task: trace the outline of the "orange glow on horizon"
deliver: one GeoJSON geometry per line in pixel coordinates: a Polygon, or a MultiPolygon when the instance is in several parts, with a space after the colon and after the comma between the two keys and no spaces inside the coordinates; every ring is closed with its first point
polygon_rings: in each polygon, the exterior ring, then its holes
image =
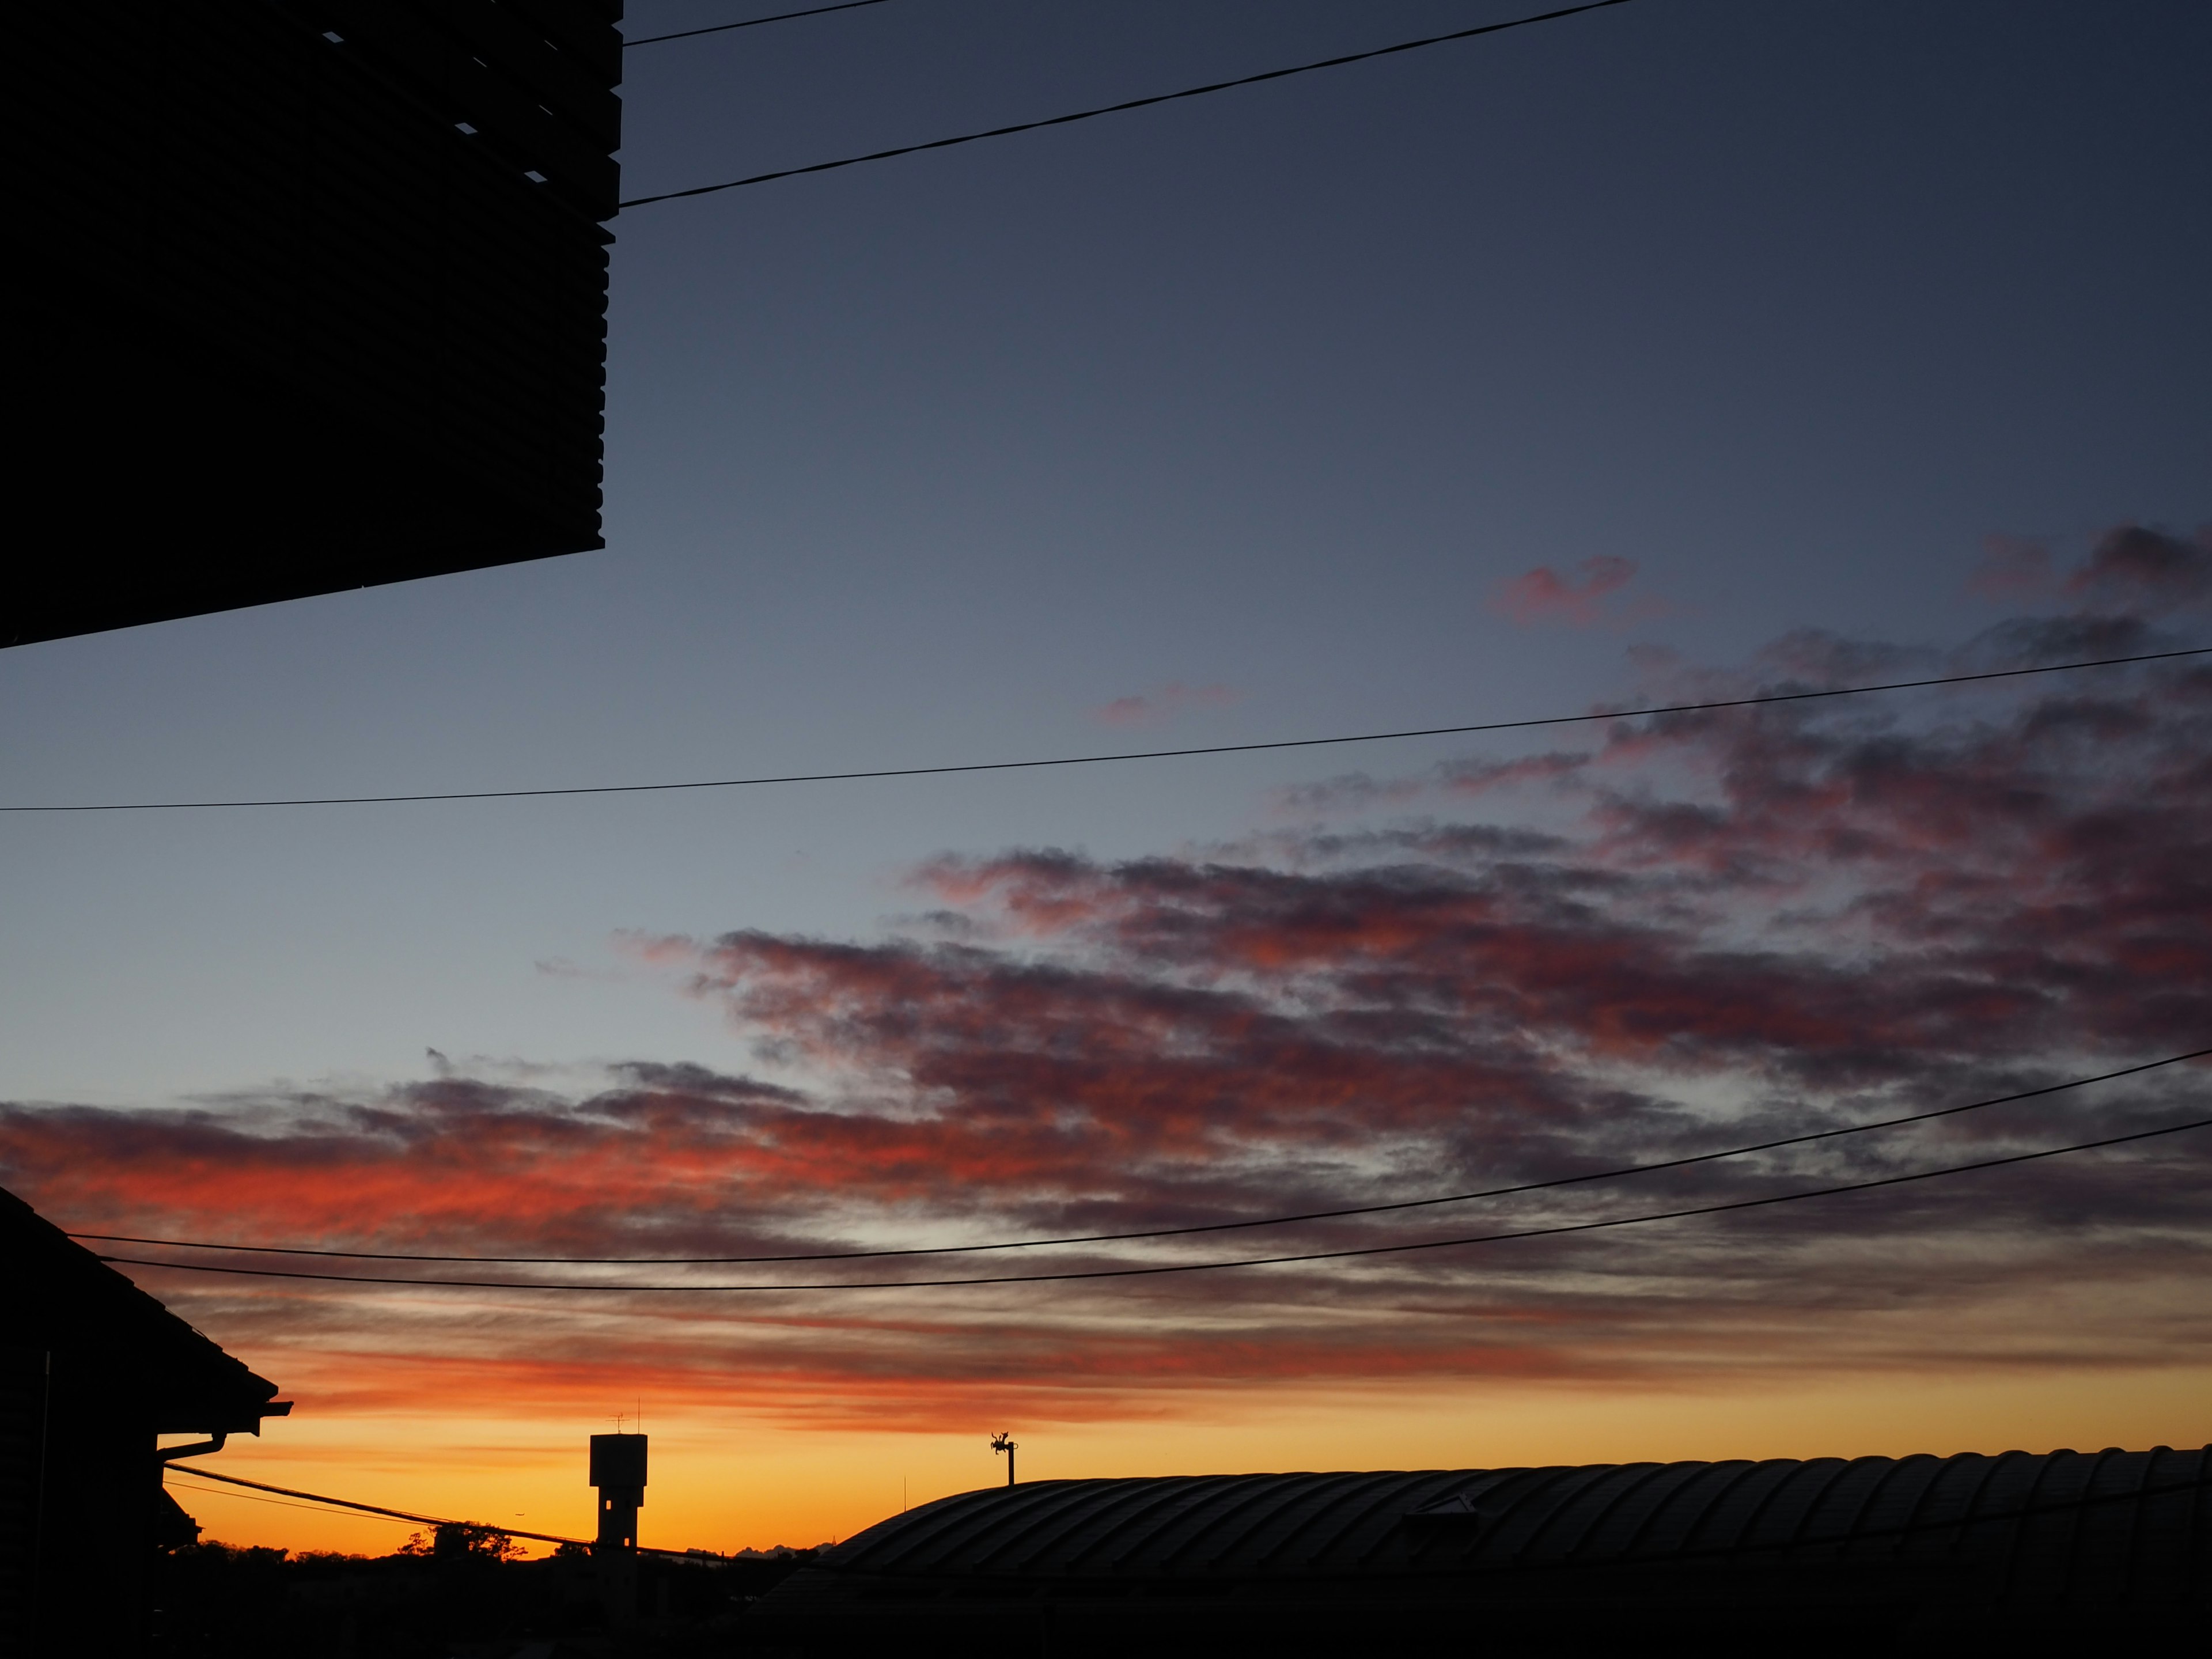
{"type": "MultiPolygon", "coordinates": [[[[2212,1440],[2212,1366],[1968,1376],[1870,1377],[1674,1390],[1486,1380],[1455,1391],[1422,1387],[1257,1391],[1237,1398],[1193,1393],[1156,1402],[1151,1415],[1107,1421],[1020,1421],[1024,1480],[1276,1469],[1487,1467],[1625,1461],[2201,1445],[2212,1440]]],[[[654,1547],[720,1551],[840,1540],[911,1504],[1002,1480],[987,1437],[999,1420],[979,1402],[972,1432],[810,1428],[697,1398],[667,1406],[646,1389],[642,1401],[653,1462],[641,1538],[654,1547]]],[[[229,1474],[450,1518],[587,1538],[594,1504],[586,1478],[586,1438],[635,1407],[619,1376],[604,1381],[605,1419],[538,1409],[497,1397],[448,1409],[301,1408],[204,1463],[229,1474]]],[[[416,1528],[374,1517],[323,1513],[258,1494],[218,1490],[180,1470],[171,1488],[210,1540],[301,1550],[390,1553],[416,1528]]],[[[422,1398],[442,1393],[437,1378],[426,1376],[422,1398]]]]}

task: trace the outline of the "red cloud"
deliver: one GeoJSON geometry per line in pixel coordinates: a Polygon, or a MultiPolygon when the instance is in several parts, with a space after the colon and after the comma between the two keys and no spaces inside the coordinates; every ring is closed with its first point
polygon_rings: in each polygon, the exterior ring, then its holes
{"type": "MultiPolygon", "coordinates": [[[[2212,1030],[2212,669],[2172,664],[1985,689],[1956,704],[1805,703],[1619,722],[1597,754],[1448,768],[1431,782],[1567,784],[1557,834],[1469,821],[1280,839],[1285,855],[1099,860],[1048,849],[933,863],[916,878],[1005,943],[823,940],[757,932],[635,942],[644,957],[671,965],[805,1085],[637,1063],[580,1095],[452,1075],[375,1094],[251,1097],[168,1112],[0,1105],[0,1177],[68,1223],[108,1231],[509,1255],[764,1255],[1184,1225],[1536,1178],[1983,1096],[2204,1044],[2212,1030]]],[[[2093,1310],[2050,1351],[2065,1361],[2200,1357],[2212,1334],[2187,1308],[2208,1265],[2207,1136],[1710,1223],[1331,1265],[1011,1291],[550,1299],[473,1291],[464,1304],[143,1273],[185,1310],[217,1312],[227,1340],[316,1353],[332,1396],[374,1401],[398,1365],[454,1368],[520,1399],[590,1393],[593,1356],[618,1352],[683,1391],[817,1422],[942,1426],[987,1403],[1064,1419],[1154,1412],[1180,1390],[1412,1376],[1626,1376],[1853,1364],[1854,1311],[1923,1316],[1923,1348],[1889,1336],[1887,1365],[1958,1358],[1957,1310],[2094,1287],[2093,1310]]],[[[1171,1243],[871,1264],[871,1277],[996,1264],[1101,1265],[1382,1242],[1720,1200],[2169,1121],[2205,1097],[2201,1065],[1893,1134],[1516,1201],[1171,1243]]],[[[1896,653],[1806,634],[1779,645],[1763,666],[1796,677],[1884,672],[1896,653]]],[[[2008,626],[1974,652],[2070,647],[2096,620],[2008,626]]],[[[709,1277],[836,1281],[848,1267],[793,1263],[702,1270],[709,1277]]],[[[2172,571],[2120,546],[2096,580],[2172,571]]]]}
{"type": "Polygon", "coordinates": [[[1532,569],[1505,585],[1493,601],[1493,608],[1523,627],[1541,621],[1558,621],[1581,627],[1594,626],[1607,619],[1603,605],[1605,598],[1629,583],[1638,568],[1633,561],[1613,556],[1601,556],[1583,561],[1577,568],[1583,580],[1578,583],[1543,565],[1532,569]]]}

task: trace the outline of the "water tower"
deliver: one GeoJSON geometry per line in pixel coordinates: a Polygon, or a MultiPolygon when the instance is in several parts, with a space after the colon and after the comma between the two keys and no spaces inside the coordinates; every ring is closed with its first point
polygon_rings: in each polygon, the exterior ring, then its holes
{"type": "Polygon", "coordinates": [[[590,1436],[590,1483],[599,1489],[597,1549],[635,1552],[637,1538],[637,1512],[643,1504],[647,1468],[647,1437],[644,1434],[617,1433],[590,1436]]]}

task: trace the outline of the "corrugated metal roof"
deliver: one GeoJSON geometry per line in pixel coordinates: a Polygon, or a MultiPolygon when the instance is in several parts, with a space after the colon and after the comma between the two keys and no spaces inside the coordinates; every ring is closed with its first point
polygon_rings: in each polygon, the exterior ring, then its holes
{"type": "Polygon", "coordinates": [[[2182,1451],[2153,1450],[1644,1463],[1480,1470],[1232,1475],[1050,1481],[958,1494],[878,1523],[829,1553],[817,1569],[832,1575],[908,1580],[1088,1583],[1451,1577],[1482,1572],[1664,1564],[1971,1563],[2011,1590],[2125,1594],[2132,1585],[2202,1580],[2212,1538],[2212,1447],[2182,1451]]]}

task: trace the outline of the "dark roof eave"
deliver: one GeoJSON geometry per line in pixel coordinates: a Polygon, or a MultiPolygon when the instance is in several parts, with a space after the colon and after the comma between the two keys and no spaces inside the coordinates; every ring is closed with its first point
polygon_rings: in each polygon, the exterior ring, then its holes
{"type": "Polygon", "coordinates": [[[0,1340],[77,1356],[88,1363],[127,1374],[162,1432],[257,1432],[261,1419],[285,1413],[272,1407],[279,1385],[258,1375],[95,1255],[73,1241],[15,1194],[0,1188],[0,1340]]]}

